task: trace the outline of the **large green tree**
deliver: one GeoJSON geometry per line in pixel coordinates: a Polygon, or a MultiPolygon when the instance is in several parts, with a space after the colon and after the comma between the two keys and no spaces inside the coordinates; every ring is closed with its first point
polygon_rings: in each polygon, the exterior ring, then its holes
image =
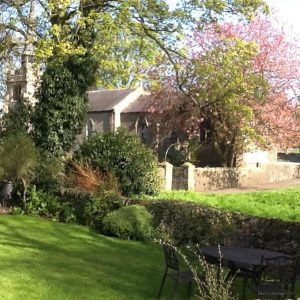
{"type": "Polygon", "coordinates": [[[117,87],[133,85],[145,68],[152,64],[154,58],[158,52],[164,52],[171,64],[176,68],[177,57],[184,54],[179,50],[181,34],[185,27],[190,27],[196,20],[201,25],[210,22],[214,22],[228,14],[249,18],[259,9],[265,10],[266,6],[263,0],[251,0],[247,1],[235,0],[190,0],[180,1],[176,9],[171,10],[166,0],[28,0],[14,1],[0,0],[1,13],[0,18],[0,38],[5,39],[6,45],[2,52],[7,48],[16,49],[21,46],[27,50],[31,44],[35,47],[35,58],[45,66],[45,73],[39,93],[39,102],[36,108],[37,115],[34,119],[35,140],[37,144],[53,152],[53,147],[58,150],[68,150],[84,115],[84,108],[86,100],[81,89],[77,90],[78,74],[70,67],[69,62],[74,60],[81,63],[77,66],[77,71],[80,75],[81,68],[86,67],[90,71],[87,82],[82,83],[85,90],[95,81],[89,78],[96,78],[100,87],[117,87]],[[47,111],[51,111],[52,117],[49,121],[41,116],[47,111]],[[70,142],[65,143],[65,130],[69,130],[67,135],[70,142]],[[44,143],[48,136],[52,143],[44,143]],[[64,110],[65,114],[60,114],[58,110],[64,110]],[[94,57],[87,62],[86,57],[94,57]],[[55,146],[49,146],[55,142],[55,146]]]}
{"type": "Polygon", "coordinates": [[[215,21],[227,14],[249,18],[258,10],[266,10],[264,0],[251,0],[247,1],[235,0],[200,0],[196,1],[192,0],[179,1],[176,9],[171,10],[167,0],[98,0],[28,0],[14,1],[0,0],[0,37],[1,41],[0,54],[1,59],[7,58],[8,54],[12,54],[14,49],[18,54],[24,46],[32,45],[36,46],[36,57],[43,61],[47,58],[87,53],[91,48],[98,60],[99,72],[98,80],[101,86],[122,86],[134,83],[134,79],[138,77],[144,66],[152,62],[156,49],[160,48],[167,52],[170,59],[178,53],[177,45],[184,27],[190,27],[196,21],[202,25],[208,22],[215,21]]]}

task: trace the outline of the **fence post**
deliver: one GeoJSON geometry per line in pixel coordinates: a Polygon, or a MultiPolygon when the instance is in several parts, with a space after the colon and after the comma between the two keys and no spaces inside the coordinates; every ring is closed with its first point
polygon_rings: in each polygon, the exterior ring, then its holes
{"type": "Polygon", "coordinates": [[[165,161],[165,162],[160,163],[160,165],[164,170],[163,176],[164,176],[163,180],[163,184],[161,185],[163,190],[168,191],[172,190],[172,183],[173,169],[173,165],[165,161]]]}
{"type": "Polygon", "coordinates": [[[187,190],[194,190],[195,186],[195,166],[191,163],[187,162],[183,164],[180,166],[184,167],[185,171],[185,178],[187,182],[186,186],[187,188],[187,190]]]}

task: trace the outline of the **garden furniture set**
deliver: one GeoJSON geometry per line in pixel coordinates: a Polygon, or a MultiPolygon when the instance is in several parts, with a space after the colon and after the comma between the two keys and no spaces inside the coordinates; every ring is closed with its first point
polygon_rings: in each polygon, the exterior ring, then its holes
{"type": "MultiPolygon", "coordinates": [[[[220,275],[220,267],[225,267],[229,269],[226,280],[234,279],[238,277],[242,279],[242,290],[241,297],[244,300],[246,295],[246,288],[249,287],[255,292],[257,298],[262,299],[265,297],[271,297],[276,296],[280,299],[282,297],[296,299],[295,285],[296,281],[299,277],[300,271],[300,256],[293,257],[289,255],[279,252],[262,249],[226,246],[210,246],[201,248],[200,253],[208,263],[218,265],[218,280],[220,275]],[[251,284],[248,286],[249,280],[251,284]]],[[[178,282],[183,282],[188,283],[188,295],[190,295],[192,282],[194,279],[194,275],[191,270],[183,271],[179,268],[179,261],[176,255],[176,249],[170,245],[164,244],[163,247],[166,267],[157,298],[160,298],[166,278],[167,276],[174,280],[172,295],[172,299],[174,299],[178,282]]],[[[200,275],[200,280],[205,280],[204,276],[200,275]]]]}
{"type": "Polygon", "coordinates": [[[295,284],[297,276],[300,272],[299,267],[299,256],[295,257],[279,252],[262,249],[239,247],[223,246],[202,247],[201,252],[207,261],[213,264],[217,264],[229,268],[228,278],[233,276],[243,278],[243,284],[242,299],[245,299],[246,289],[248,280],[251,280],[252,285],[249,287],[255,291],[258,299],[267,296],[273,296],[284,297],[289,296],[295,299],[295,284]]]}

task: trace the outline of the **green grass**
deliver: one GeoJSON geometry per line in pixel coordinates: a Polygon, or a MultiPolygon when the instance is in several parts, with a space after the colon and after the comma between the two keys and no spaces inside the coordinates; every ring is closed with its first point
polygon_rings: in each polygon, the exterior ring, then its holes
{"type": "MultiPolygon", "coordinates": [[[[0,268],[1,272],[0,289],[0,299],[50,299],[61,300],[70,299],[74,300],[79,299],[155,299],[160,284],[164,269],[164,261],[161,246],[151,243],[145,243],[121,240],[100,235],[83,226],[57,223],[52,222],[45,219],[23,216],[0,216],[0,268]]],[[[187,291],[187,285],[179,285],[177,299],[186,299],[187,291]]],[[[161,299],[170,299],[172,283],[168,280],[161,299]]],[[[253,299],[253,294],[248,299],[253,299]]]]}
{"type": "MultiPolygon", "coordinates": [[[[91,231],[87,227],[55,223],[44,219],[21,216],[0,216],[0,299],[73,299],[154,299],[159,287],[164,268],[164,262],[161,246],[154,244],[120,240],[103,236],[91,231]]],[[[170,283],[165,290],[166,300],[170,294],[170,283]]]]}
{"type": "Polygon", "coordinates": [[[275,218],[290,221],[296,221],[300,222],[300,188],[293,188],[289,189],[285,189],[268,191],[228,194],[209,194],[186,191],[161,192],[159,196],[154,199],[164,199],[177,200],[192,201],[194,202],[212,206],[223,209],[240,212],[256,216],[275,218]]]}

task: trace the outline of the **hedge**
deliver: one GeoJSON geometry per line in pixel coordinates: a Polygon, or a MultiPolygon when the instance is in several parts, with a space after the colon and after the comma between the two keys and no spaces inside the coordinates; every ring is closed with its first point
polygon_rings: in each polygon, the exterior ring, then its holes
{"type": "MultiPolygon", "coordinates": [[[[153,215],[153,224],[154,228],[159,228],[162,224],[171,231],[175,242],[179,245],[185,245],[190,243],[197,244],[201,246],[218,244],[223,245],[232,245],[267,249],[292,254],[300,251],[300,222],[288,222],[283,220],[258,217],[222,210],[192,202],[168,200],[140,200],[124,198],[124,205],[130,205],[137,204],[145,206],[149,212],[153,215]]],[[[79,193],[79,194],[64,192],[62,197],[75,206],[75,211],[77,214],[77,220],[84,220],[82,213],[84,207],[91,197],[90,193],[79,193]]]]}
{"type": "Polygon", "coordinates": [[[132,200],[132,203],[142,204],[152,213],[155,228],[163,223],[173,234],[174,241],[178,244],[198,243],[200,246],[222,244],[267,249],[292,254],[296,253],[300,248],[300,222],[289,222],[277,219],[270,219],[231,212],[191,202],[168,200],[132,200]]]}

